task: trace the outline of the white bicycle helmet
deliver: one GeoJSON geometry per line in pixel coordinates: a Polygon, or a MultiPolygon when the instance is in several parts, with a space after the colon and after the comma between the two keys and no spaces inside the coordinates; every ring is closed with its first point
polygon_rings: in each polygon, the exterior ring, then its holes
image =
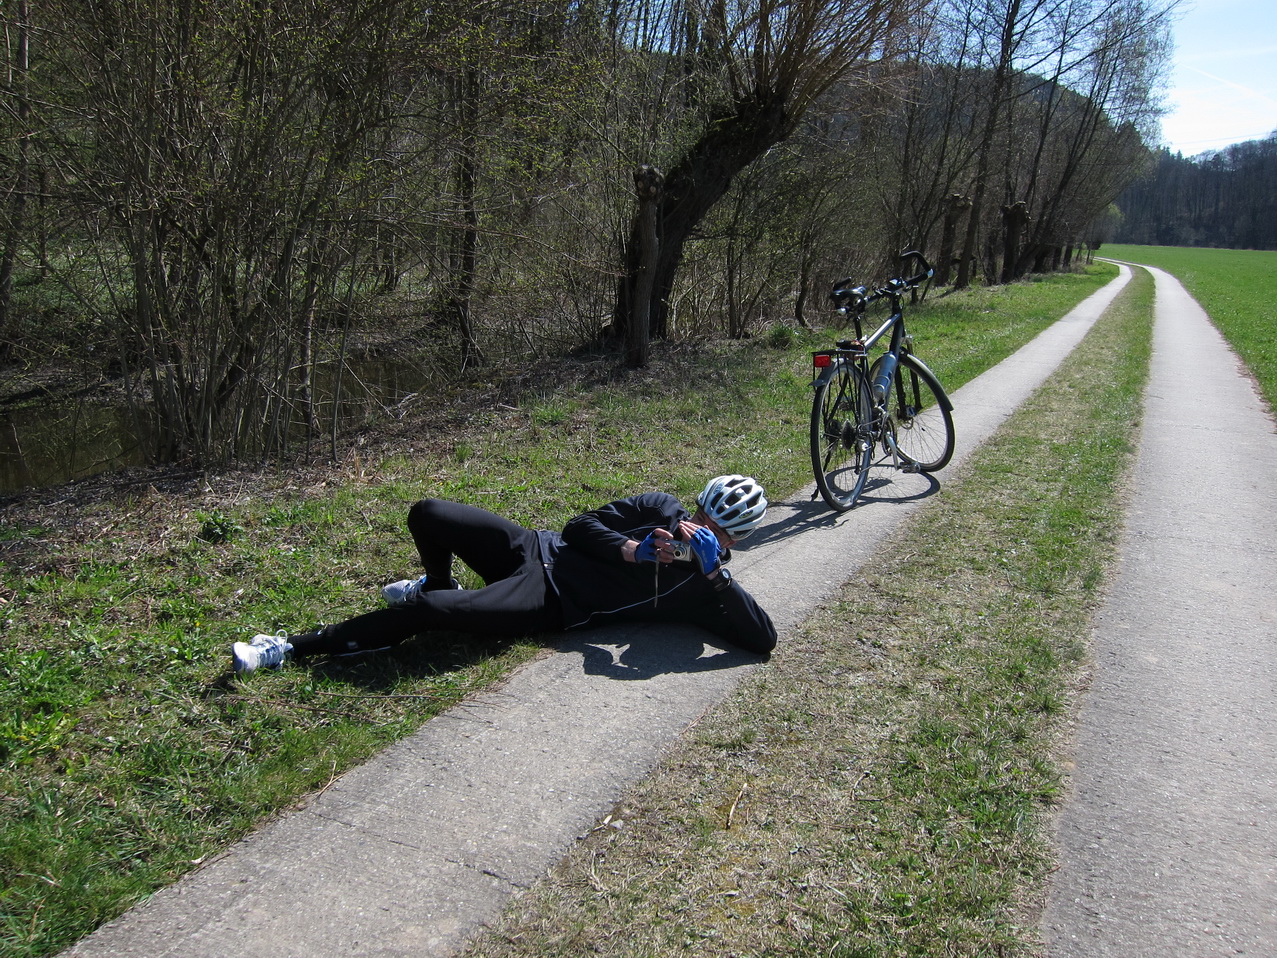
{"type": "Polygon", "coordinates": [[[697,504],[713,520],[715,524],[735,540],[741,539],[753,532],[765,515],[768,504],[762,485],[752,478],[736,474],[715,477],[708,482],[697,499],[697,504]]]}

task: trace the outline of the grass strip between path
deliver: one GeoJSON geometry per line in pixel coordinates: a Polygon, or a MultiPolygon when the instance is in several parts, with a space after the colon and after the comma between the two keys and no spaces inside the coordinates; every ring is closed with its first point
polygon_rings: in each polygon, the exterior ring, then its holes
{"type": "Polygon", "coordinates": [[[638,786],[556,871],[512,907],[501,925],[471,946],[470,957],[551,954],[924,956],[1037,953],[1037,910],[1051,864],[1050,814],[1063,792],[1061,750],[1075,692],[1084,678],[1090,618],[1099,602],[1121,525],[1123,480],[1134,453],[1150,347],[1152,283],[1139,269],[1131,285],[1046,386],[974,457],[959,483],[949,476],[942,494],[883,548],[880,567],[857,575],[722,706],[704,717],[658,771],[638,786]]]}

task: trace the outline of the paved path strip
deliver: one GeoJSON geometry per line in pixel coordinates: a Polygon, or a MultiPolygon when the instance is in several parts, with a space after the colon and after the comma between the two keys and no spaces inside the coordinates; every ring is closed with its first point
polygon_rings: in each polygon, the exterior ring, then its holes
{"type": "MultiPolygon", "coordinates": [[[[746,654],[704,646],[704,633],[688,628],[654,634],[650,627],[567,634],[554,651],[522,667],[500,688],[441,715],[311,799],[82,941],[69,954],[83,958],[134,956],[138,958],[303,958],[449,955],[500,912],[513,893],[538,879],[598,822],[698,716],[724,698],[757,661],[746,654]]],[[[772,614],[782,639],[867,560],[878,543],[940,486],[926,477],[900,474],[848,514],[837,516],[807,491],[770,509],[767,521],[734,560],[736,575],[772,614]]],[[[1123,273],[1009,359],[954,394],[958,448],[944,479],[1059,365],[1130,277],[1123,273]]]]}
{"type": "Polygon", "coordinates": [[[1277,430],[1239,361],[1197,304],[1173,277],[1152,269],[1156,283],[1154,350],[1145,403],[1145,418],[1118,572],[1094,631],[1094,678],[1080,712],[1073,794],[1058,820],[1062,865],[1054,880],[1043,928],[1052,958],[1191,958],[1232,955],[1277,956],[1277,430]]]}

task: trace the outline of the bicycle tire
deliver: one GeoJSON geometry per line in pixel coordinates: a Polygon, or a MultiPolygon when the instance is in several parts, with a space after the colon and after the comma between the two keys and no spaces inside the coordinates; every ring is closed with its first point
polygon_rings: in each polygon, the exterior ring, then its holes
{"type": "Polygon", "coordinates": [[[950,462],[955,448],[955,433],[949,403],[942,401],[943,389],[932,373],[905,354],[900,360],[887,402],[887,411],[894,427],[895,445],[902,461],[922,474],[937,471],[950,462]]]}
{"type": "Polygon", "coordinates": [[[860,369],[844,361],[838,364],[830,375],[816,386],[811,416],[810,436],[812,464],[818,489],[830,507],[841,512],[852,508],[862,493],[867,479],[873,451],[873,402],[868,383],[860,369]]]}

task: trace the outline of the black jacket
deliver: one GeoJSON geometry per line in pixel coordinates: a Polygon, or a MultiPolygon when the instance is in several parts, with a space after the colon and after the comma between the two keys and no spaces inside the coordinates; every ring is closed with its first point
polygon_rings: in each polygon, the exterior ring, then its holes
{"type": "Polygon", "coordinates": [[[629,563],[622,558],[622,547],[629,538],[640,542],[658,526],[677,534],[678,522],[691,516],[671,494],[652,492],[615,501],[569,520],[561,534],[550,532],[540,533],[542,557],[549,581],[561,602],[565,629],[595,627],[618,621],[660,621],[696,624],[728,642],[762,655],[774,649],[778,637],[769,616],[742,587],[734,582],[720,592],[693,562],[629,563]]]}

